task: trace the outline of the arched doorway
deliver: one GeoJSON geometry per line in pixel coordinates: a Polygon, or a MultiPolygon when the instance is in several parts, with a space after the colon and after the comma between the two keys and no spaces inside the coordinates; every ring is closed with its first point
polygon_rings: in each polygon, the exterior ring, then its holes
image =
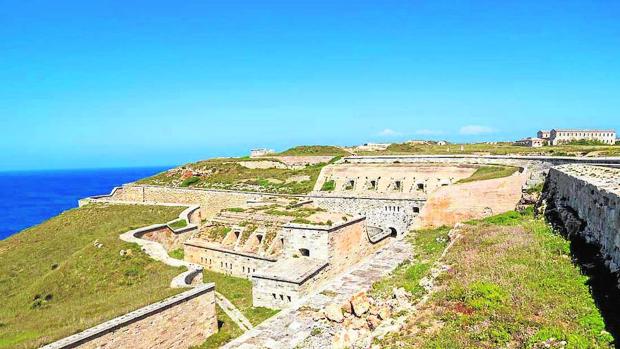
{"type": "Polygon", "coordinates": [[[390,237],[397,237],[398,235],[398,233],[396,229],[392,227],[389,228],[390,232],[390,237]]]}

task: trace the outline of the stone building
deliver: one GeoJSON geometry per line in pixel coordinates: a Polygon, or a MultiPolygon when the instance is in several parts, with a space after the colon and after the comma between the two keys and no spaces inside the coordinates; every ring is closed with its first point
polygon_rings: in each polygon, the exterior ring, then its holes
{"type": "Polygon", "coordinates": [[[600,130],[566,129],[552,129],[549,134],[549,143],[552,145],[558,145],[569,142],[581,140],[596,141],[606,144],[613,145],[616,141],[616,130],[600,130]]]}
{"type": "Polygon", "coordinates": [[[225,209],[201,227],[199,232],[185,242],[184,247],[185,261],[201,265],[210,270],[252,280],[254,305],[275,308],[285,308],[306,294],[313,286],[358,261],[371,253],[389,236],[397,236],[396,229],[367,227],[366,218],[320,207],[309,200],[299,202],[296,198],[275,197],[246,202],[244,207],[225,209]]]}
{"type": "Polygon", "coordinates": [[[548,130],[539,130],[537,133],[537,138],[546,139],[546,140],[550,138],[550,131],[548,130]]]}
{"type": "MultiPolygon", "coordinates": [[[[521,146],[534,147],[541,147],[547,144],[547,140],[543,138],[533,137],[529,137],[524,139],[516,141],[515,145],[521,146]]],[[[539,133],[541,132],[540,130],[539,133]]]]}

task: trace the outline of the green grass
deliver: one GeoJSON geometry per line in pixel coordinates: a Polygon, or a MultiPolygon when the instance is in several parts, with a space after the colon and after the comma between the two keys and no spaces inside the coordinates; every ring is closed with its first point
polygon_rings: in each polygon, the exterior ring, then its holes
{"type": "Polygon", "coordinates": [[[519,170],[519,168],[510,166],[484,166],[477,168],[475,172],[469,177],[460,180],[456,183],[464,183],[476,181],[486,180],[507,177],[511,175],[519,170]]]}
{"type": "Polygon", "coordinates": [[[194,349],[213,349],[218,348],[243,334],[242,330],[234,323],[218,305],[215,311],[217,311],[218,327],[219,328],[217,333],[207,338],[207,340],[202,344],[200,346],[192,347],[194,349]]]}
{"type": "Polygon", "coordinates": [[[184,219],[179,219],[167,225],[174,230],[175,230],[186,227],[188,225],[186,220],[184,219]]]}
{"type": "Polygon", "coordinates": [[[425,305],[421,307],[400,332],[391,334],[380,343],[383,348],[411,347],[422,348],[496,348],[500,347],[541,348],[540,343],[551,338],[567,341],[566,348],[612,348],[612,338],[604,329],[604,322],[589,292],[587,279],[571,261],[569,242],[559,235],[554,233],[544,221],[533,217],[531,209],[523,213],[511,212],[474,222],[464,228],[461,239],[456,242],[445,258],[451,269],[439,278],[437,291],[425,305]]]}
{"type": "Polygon", "coordinates": [[[186,179],[181,182],[180,187],[188,187],[199,182],[200,182],[200,177],[194,176],[193,176],[186,179]]]}
{"type": "Polygon", "coordinates": [[[415,297],[421,297],[425,293],[423,288],[419,284],[422,278],[428,274],[434,262],[438,259],[448,242],[448,233],[450,229],[447,226],[434,229],[427,229],[412,232],[408,238],[414,247],[414,260],[405,262],[398,266],[388,277],[373,284],[370,294],[385,299],[391,296],[392,287],[402,287],[409,292],[415,297]]]}
{"type": "Polygon", "coordinates": [[[173,268],[153,260],[143,253],[138,245],[126,243],[119,239],[119,234],[142,226],[169,221],[177,217],[184,208],[155,206],[90,204],[84,207],[70,210],[41,224],[25,230],[0,242],[0,292],[2,299],[0,310],[0,348],[34,348],[77,332],[182,291],[169,288],[170,280],[182,271],[177,268],[173,268]],[[131,250],[130,255],[120,256],[120,250],[131,250]],[[100,249],[94,246],[95,240],[104,245],[100,249]]]}
{"type": "Polygon", "coordinates": [[[232,207],[234,208],[227,208],[226,211],[239,213],[247,211],[245,210],[247,209],[236,207],[232,207]]]}
{"type": "Polygon", "coordinates": [[[250,280],[243,278],[234,277],[212,271],[206,270],[203,273],[203,279],[205,283],[214,282],[216,285],[216,290],[223,295],[237,307],[248,319],[253,325],[257,325],[278,312],[278,310],[271,309],[263,307],[253,307],[252,302],[252,284],[250,280]]]}
{"type": "Polygon", "coordinates": [[[311,146],[296,146],[278,154],[278,155],[283,156],[347,156],[351,154],[343,149],[335,146],[330,146],[315,145],[311,146]]]}
{"type": "Polygon", "coordinates": [[[306,166],[300,169],[275,168],[261,169],[251,169],[241,165],[239,161],[248,161],[239,159],[211,159],[181,166],[185,168],[190,169],[203,174],[199,176],[194,176],[184,180],[180,179],[183,171],[179,168],[175,171],[166,171],[138,181],[136,183],[143,184],[180,187],[205,188],[250,191],[257,191],[273,193],[298,194],[305,194],[312,190],[321,170],[326,164],[324,163],[306,166]],[[296,178],[309,178],[306,180],[290,180],[296,178]]]}
{"type": "Polygon", "coordinates": [[[181,260],[184,260],[184,252],[183,248],[179,248],[171,251],[168,253],[170,257],[181,260]]]}
{"type": "Polygon", "coordinates": [[[324,182],[321,188],[321,191],[327,191],[329,192],[335,190],[335,181],[333,180],[329,180],[324,182]]]}

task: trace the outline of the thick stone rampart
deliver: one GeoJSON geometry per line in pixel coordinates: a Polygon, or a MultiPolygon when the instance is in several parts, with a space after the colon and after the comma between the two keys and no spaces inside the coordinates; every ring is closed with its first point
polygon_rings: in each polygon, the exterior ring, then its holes
{"type": "Polygon", "coordinates": [[[579,165],[565,165],[551,169],[546,181],[541,201],[545,206],[545,216],[555,225],[569,235],[575,234],[594,244],[598,245],[602,254],[606,260],[606,264],[612,272],[617,272],[620,268],[620,169],[579,165]]]}
{"type": "Polygon", "coordinates": [[[218,328],[215,304],[215,285],[211,283],[202,285],[187,291],[121,316],[89,329],[45,346],[42,349],[97,348],[129,348],[144,349],[159,348],[163,349],[174,348],[186,348],[203,343],[209,336],[217,332],[218,328]]]}

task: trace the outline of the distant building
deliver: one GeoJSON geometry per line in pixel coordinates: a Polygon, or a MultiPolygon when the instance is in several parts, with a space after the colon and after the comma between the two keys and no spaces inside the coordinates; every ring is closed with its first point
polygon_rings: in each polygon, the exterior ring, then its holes
{"type": "Polygon", "coordinates": [[[590,130],[568,129],[551,129],[549,136],[549,143],[552,145],[557,145],[579,140],[596,141],[611,145],[615,144],[616,140],[616,130],[590,130]]]}
{"type": "Polygon", "coordinates": [[[544,146],[547,142],[547,140],[542,138],[533,137],[529,137],[524,139],[516,141],[514,144],[519,146],[536,147],[540,147],[544,146]]]}
{"type": "Polygon", "coordinates": [[[404,143],[409,144],[421,145],[428,144],[429,142],[425,140],[409,140],[404,143]]]}
{"type": "Polygon", "coordinates": [[[271,149],[262,148],[258,148],[256,149],[252,149],[250,152],[250,156],[251,158],[264,156],[267,155],[274,154],[275,152],[275,151],[271,149]]]}
{"type": "Polygon", "coordinates": [[[549,139],[550,137],[550,131],[548,130],[539,130],[537,133],[537,138],[545,139],[549,139]]]}
{"type": "Polygon", "coordinates": [[[448,142],[446,141],[437,141],[437,142],[436,144],[440,146],[443,146],[448,144],[448,142]]]}

